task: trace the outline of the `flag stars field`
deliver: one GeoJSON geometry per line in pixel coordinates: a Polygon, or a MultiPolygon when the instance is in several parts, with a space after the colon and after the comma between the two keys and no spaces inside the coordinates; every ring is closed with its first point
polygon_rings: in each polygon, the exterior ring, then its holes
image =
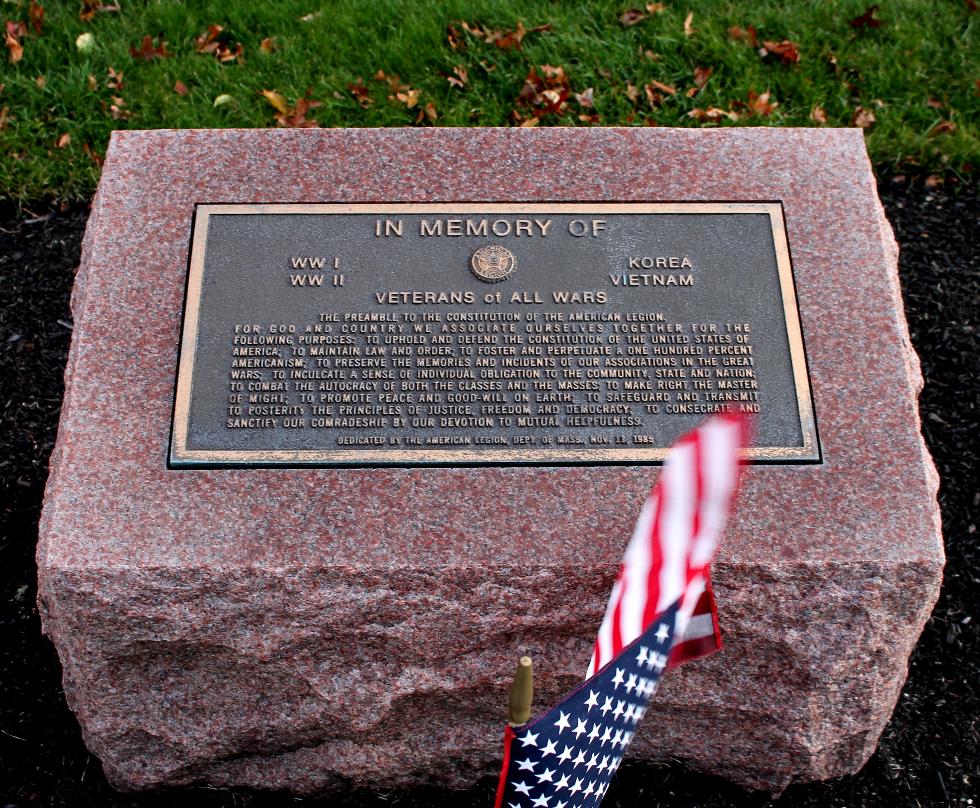
{"type": "MultiPolygon", "coordinates": [[[[612,694],[633,676],[640,685],[647,681],[633,653],[618,666],[608,666],[595,677],[590,688],[573,696],[553,712],[518,730],[514,736],[521,752],[511,763],[513,774],[508,782],[505,801],[499,805],[511,808],[531,808],[542,805],[552,808],[593,808],[599,804],[622,760],[622,754],[632,737],[629,726],[644,709],[650,687],[638,688],[633,701],[618,699],[612,694]]],[[[660,618],[673,625],[675,611],[670,611],[660,618]]]]}

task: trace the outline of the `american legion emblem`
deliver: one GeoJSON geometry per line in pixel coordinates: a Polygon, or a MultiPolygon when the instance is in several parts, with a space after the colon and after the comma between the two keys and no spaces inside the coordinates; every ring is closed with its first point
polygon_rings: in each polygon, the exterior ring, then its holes
{"type": "Polygon", "coordinates": [[[489,245],[476,249],[471,258],[471,268],[475,275],[482,280],[490,283],[502,281],[514,271],[516,264],[516,258],[510,250],[500,245],[489,245]]]}

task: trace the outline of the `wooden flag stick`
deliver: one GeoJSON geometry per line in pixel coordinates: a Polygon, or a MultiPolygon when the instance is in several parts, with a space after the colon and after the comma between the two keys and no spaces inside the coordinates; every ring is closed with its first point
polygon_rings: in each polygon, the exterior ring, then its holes
{"type": "Polygon", "coordinates": [[[533,672],[532,661],[529,656],[523,656],[520,660],[509,693],[508,713],[511,726],[521,726],[530,719],[533,696],[533,672]]]}

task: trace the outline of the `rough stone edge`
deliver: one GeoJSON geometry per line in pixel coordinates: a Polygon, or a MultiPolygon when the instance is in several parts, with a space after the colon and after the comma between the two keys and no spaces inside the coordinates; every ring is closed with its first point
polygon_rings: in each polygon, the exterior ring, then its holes
{"type": "MultiPolygon", "coordinates": [[[[104,217],[112,190],[109,182],[100,181],[92,202],[81,246],[80,262],[76,270],[70,298],[70,309],[74,327],[64,374],[64,393],[55,444],[48,462],[48,472],[40,521],[35,556],[39,573],[37,603],[41,616],[43,634],[50,636],[46,624],[46,614],[42,606],[42,588],[45,584],[43,572],[46,566],[53,506],[52,502],[59,487],[62,466],[67,447],[64,431],[71,419],[70,415],[73,405],[73,391],[72,382],[79,357],[85,325],[85,309],[90,291],[90,268],[100,244],[95,223],[104,217]]],[[[102,174],[107,177],[112,173],[106,170],[114,164],[120,130],[112,130],[102,174]]]]}
{"type": "MultiPolygon", "coordinates": [[[[668,746],[662,747],[642,732],[631,757],[649,761],[682,758],[695,770],[719,773],[744,786],[778,792],[791,783],[838,776],[858,770],[875,750],[878,736],[889,717],[907,673],[907,659],[938,594],[940,575],[931,558],[891,566],[877,566],[874,577],[887,586],[883,596],[895,598],[914,590],[919,605],[901,614],[890,605],[884,613],[894,618],[887,624],[861,634],[837,663],[836,670],[848,671],[863,659],[871,674],[852,681],[849,688],[839,688],[832,678],[817,679],[822,686],[807,698],[780,705],[802,716],[816,714],[816,700],[838,702],[818,710],[824,721],[780,737],[769,736],[770,723],[765,714],[753,715],[758,706],[723,704],[724,681],[707,694],[716,703],[697,702],[702,684],[713,682],[737,650],[765,642],[781,645],[802,676],[815,669],[806,665],[807,652],[817,653],[798,644],[806,639],[807,624],[786,627],[777,608],[767,608],[751,630],[746,629],[758,587],[739,587],[739,582],[764,580],[771,604],[782,601],[797,603],[796,595],[809,592],[815,601],[799,603],[799,610],[836,608],[836,598],[869,577],[869,565],[792,565],[775,571],[735,564],[720,566],[716,574],[723,619],[734,623],[727,663],[724,654],[672,674],[661,691],[659,706],[668,746]],[[747,739],[754,720],[762,729],[761,741],[771,745],[776,763],[770,768],[749,765],[747,752],[719,770],[717,759],[699,752],[697,739],[708,735],[702,731],[678,732],[676,726],[690,727],[710,717],[706,730],[726,723],[713,718],[715,711],[730,712],[732,732],[747,739]],[[879,653],[896,664],[868,668],[867,659],[879,653]],[[691,737],[693,746],[677,748],[676,738],[691,737]],[[854,721],[854,699],[866,705],[854,721]],[[836,592],[820,585],[828,581],[838,582],[836,592]],[[899,641],[897,650],[887,647],[899,641]]],[[[77,713],[87,745],[102,759],[107,775],[116,787],[128,789],[207,782],[218,785],[249,785],[260,788],[286,787],[306,794],[341,786],[351,769],[338,770],[329,764],[336,745],[363,762],[358,781],[378,788],[433,783],[432,770],[453,765],[454,755],[432,750],[432,768],[404,769],[401,779],[389,780],[372,773],[372,762],[392,756],[388,745],[374,740],[358,745],[357,734],[326,743],[318,740],[315,726],[278,740],[285,750],[257,754],[231,748],[221,751],[206,746],[204,759],[164,771],[139,761],[116,759],[112,738],[121,739],[126,732],[118,724],[109,739],[98,725],[107,717],[90,715],[106,694],[93,698],[92,688],[106,687],[99,675],[107,665],[94,649],[117,642],[117,657],[132,658],[134,678],[143,673],[138,649],[147,636],[120,637],[111,627],[127,620],[125,607],[113,615],[114,589],[121,604],[134,582],[116,569],[107,577],[96,579],[71,573],[50,577],[60,595],[49,619],[62,622],[60,635],[64,660],[84,660],[89,682],[77,681],[72,662],[65,666],[66,696],[77,713]],[[102,603],[78,603],[96,592],[102,603]],[[100,630],[112,638],[100,643],[100,630]],[[69,609],[67,616],[59,614],[59,608],[69,609]]],[[[546,612],[527,622],[521,643],[536,641],[549,651],[567,656],[562,674],[549,677],[545,666],[538,669],[542,705],[574,685],[580,675],[568,644],[580,644],[586,657],[590,627],[599,617],[598,606],[577,616],[573,625],[551,623],[546,612]]],[[[474,777],[494,773],[500,726],[479,719],[483,709],[460,731],[466,759],[476,761],[441,779],[440,784],[458,787],[473,783],[474,777]]],[[[157,639],[179,649],[182,643],[192,652],[202,642],[201,626],[174,624],[157,639]]],[[[436,699],[436,704],[459,697],[460,688],[442,683],[438,669],[432,686],[408,701],[436,699]]],[[[484,680],[475,684],[480,692],[506,689],[506,666],[492,665],[484,680]]],[[[513,585],[533,593],[541,587],[540,569],[513,585]]],[[[859,602],[851,604],[848,615],[860,615],[874,605],[859,602]]],[[[507,658],[516,655],[519,641],[512,639],[513,647],[498,651],[507,658]]],[[[736,676],[764,676],[764,671],[733,671],[736,676]]],[[[592,571],[593,579],[600,581],[615,571],[592,571]]],[[[561,569],[548,576],[554,584],[565,577],[561,569]]],[[[433,716],[436,726],[448,726],[446,716],[433,716]]],[[[602,596],[590,591],[587,598],[601,606],[602,596]]],[[[240,649],[242,662],[253,663],[247,649],[240,649]]],[[[175,571],[163,568],[157,572],[170,579],[175,571]]],[[[146,582],[146,569],[131,574],[146,582]]],[[[220,591],[224,583],[211,581],[208,586],[220,591]]],[[[240,571],[244,575],[269,573],[262,570],[240,571]]],[[[130,729],[142,732],[136,720],[130,729]]],[[[215,646],[227,639],[215,636],[215,646]]],[[[280,570],[263,576],[276,578],[280,570]]],[[[395,749],[402,741],[396,738],[392,743],[395,749]]],[[[123,721],[140,717],[127,714],[123,721]]]]}

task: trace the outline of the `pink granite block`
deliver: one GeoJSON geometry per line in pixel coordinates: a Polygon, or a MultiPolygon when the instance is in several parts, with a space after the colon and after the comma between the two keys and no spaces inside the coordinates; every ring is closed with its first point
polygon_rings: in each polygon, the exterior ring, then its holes
{"type": "Polygon", "coordinates": [[[726,645],[722,653],[670,674],[654,703],[659,731],[641,730],[629,755],[652,760],[676,757],[750,787],[772,789],[856,771],[872,753],[906,675],[907,658],[937,596],[943,563],[935,472],[920,435],[917,397],[922,381],[906,328],[896,271],[896,246],[880,206],[860,130],[726,129],[127,131],[114,133],[90,219],[73,300],[75,326],[58,440],[52,459],[38,547],[41,615],[62,659],[66,692],[89,747],[122,788],[204,782],[316,791],[349,777],[378,788],[427,781],[461,786],[497,768],[506,688],[518,655],[529,651],[536,660],[538,705],[556,697],[581,677],[625,543],[656,466],[168,470],[166,462],[193,205],[202,202],[780,200],[784,206],[823,455],[821,465],[760,465],[750,471],[714,572],[726,645]],[[433,742],[421,748],[412,736],[424,718],[433,742]]]}

